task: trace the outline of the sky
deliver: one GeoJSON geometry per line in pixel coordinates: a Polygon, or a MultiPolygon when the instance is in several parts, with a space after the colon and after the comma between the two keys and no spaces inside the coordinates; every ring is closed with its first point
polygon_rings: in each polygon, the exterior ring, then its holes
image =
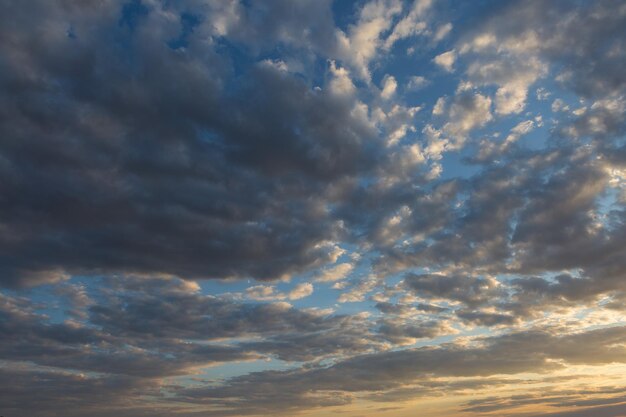
{"type": "Polygon", "coordinates": [[[626,2],[622,0],[474,0],[0,0],[0,415],[7,417],[220,417],[224,416],[383,417],[626,417],[626,2]]]}

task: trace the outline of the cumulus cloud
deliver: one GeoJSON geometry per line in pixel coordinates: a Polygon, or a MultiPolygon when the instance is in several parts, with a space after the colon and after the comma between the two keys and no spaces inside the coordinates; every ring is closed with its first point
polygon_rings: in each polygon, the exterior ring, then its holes
{"type": "Polygon", "coordinates": [[[436,56],[433,60],[433,62],[448,72],[452,72],[457,57],[456,50],[451,50],[436,56]]]}
{"type": "Polygon", "coordinates": [[[349,90],[350,82],[339,68],[332,67],[340,81],[331,81],[330,93],[313,90],[284,70],[284,65],[256,65],[249,68],[239,93],[224,95],[223,83],[230,78],[225,58],[214,51],[211,43],[195,43],[191,34],[185,54],[173,51],[166,42],[173,34],[161,31],[166,5],[153,7],[136,19],[134,35],[117,21],[121,9],[108,3],[100,5],[101,19],[82,8],[64,9],[48,3],[35,15],[15,10],[13,23],[2,28],[14,40],[0,45],[10,59],[2,77],[15,87],[3,95],[2,118],[14,121],[3,130],[9,138],[4,144],[2,217],[6,226],[1,245],[8,256],[2,262],[2,283],[12,286],[57,281],[75,273],[96,274],[122,270],[135,273],[169,273],[191,278],[244,277],[275,279],[331,260],[333,248],[326,244],[336,232],[336,222],[311,204],[310,190],[317,188],[321,194],[327,180],[366,169],[376,156],[360,146],[362,141],[375,138],[375,130],[355,108],[355,103],[331,92],[349,90]],[[18,27],[59,27],[72,16],[83,25],[73,27],[75,36],[51,36],[22,30],[18,27]],[[98,29],[126,36],[123,49],[134,56],[134,63],[111,58],[123,53],[97,34],[98,29]],[[57,84],[68,86],[63,94],[50,87],[57,84]],[[281,121],[301,119],[295,126],[281,121]],[[31,62],[29,73],[22,70],[26,62],[31,62]],[[45,214],[35,221],[32,216],[37,212],[45,214]],[[311,228],[293,227],[295,221],[311,228]],[[55,100],[54,110],[46,104],[55,100]]]}
{"type": "Polygon", "coordinates": [[[402,3],[398,0],[374,0],[365,4],[359,12],[359,16],[358,20],[355,24],[351,25],[347,33],[340,31],[337,32],[339,55],[353,66],[356,72],[360,78],[369,81],[371,77],[369,66],[370,61],[376,57],[379,49],[383,43],[381,35],[391,27],[393,21],[393,17],[399,14],[402,10],[402,3]]]}
{"type": "Polygon", "coordinates": [[[547,71],[546,66],[537,59],[527,59],[516,61],[510,58],[495,60],[492,62],[486,62],[482,59],[469,65],[467,72],[468,77],[473,81],[484,85],[495,84],[499,86],[495,95],[495,109],[497,113],[503,115],[522,112],[525,108],[529,88],[536,80],[545,75],[547,71]]]}
{"type": "Polygon", "coordinates": [[[270,285],[259,285],[247,288],[246,291],[246,296],[253,300],[297,300],[308,296],[312,294],[314,290],[313,285],[309,283],[302,283],[295,286],[294,289],[286,293],[276,292],[275,287],[270,285]]]}
{"type": "Polygon", "coordinates": [[[397,42],[402,39],[423,33],[427,28],[427,24],[424,18],[426,13],[430,8],[432,4],[432,0],[414,0],[411,8],[408,14],[400,20],[397,23],[390,34],[385,41],[385,47],[390,48],[397,42]]]}
{"type": "MultiPolygon", "coordinates": [[[[484,125],[493,119],[491,111],[492,99],[487,96],[469,91],[465,91],[456,95],[452,100],[447,113],[448,122],[443,127],[445,132],[455,139],[455,146],[462,146],[471,131],[484,125]]],[[[437,102],[434,111],[440,112],[439,102],[437,102]]]]}
{"type": "Polygon", "coordinates": [[[407,84],[407,90],[411,91],[415,91],[420,89],[424,87],[429,84],[429,82],[425,77],[421,76],[411,76],[407,84]]]}
{"type": "Polygon", "coordinates": [[[446,102],[446,98],[445,97],[442,97],[438,98],[433,107],[432,114],[436,116],[442,115],[444,112],[446,102]]]}
{"type": "Polygon", "coordinates": [[[414,291],[416,295],[427,297],[441,298],[455,301],[459,301],[470,306],[477,306],[492,300],[497,297],[502,290],[497,281],[491,278],[480,278],[456,276],[449,276],[433,274],[423,275],[416,275],[410,274],[404,280],[404,284],[409,290],[414,291]]]}
{"type": "Polygon", "coordinates": [[[322,270],[320,272],[316,277],[316,281],[321,282],[333,282],[341,280],[345,278],[353,271],[354,267],[353,263],[344,262],[322,270]]]}
{"type": "Polygon", "coordinates": [[[494,48],[501,52],[508,52],[519,56],[533,59],[538,55],[540,59],[560,64],[565,64],[569,67],[561,75],[560,79],[575,91],[586,96],[602,95],[623,88],[625,78],[615,72],[616,66],[626,57],[623,47],[617,39],[622,32],[625,10],[623,6],[611,1],[603,1],[572,9],[566,2],[553,2],[547,11],[539,2],[512,2],[495,18],[491,19],[461,48],[479,50],[486,50],[494,48]],[[519,25],[508,25],[509,18],[526,23],[519,25]],[[605,44],[606,48],[596,49],[598,42],[605,44]],[[566,21],[561,20],[563,16],[567,16],[566,21]]]}
{"type": "Polygon", "coordinates": [[[383,80],[381,95],[382,98],[386,100],[390,99],[395,93],[397,88],[397,83],[394,77],[389,75],[387,75],[383,80]]]}

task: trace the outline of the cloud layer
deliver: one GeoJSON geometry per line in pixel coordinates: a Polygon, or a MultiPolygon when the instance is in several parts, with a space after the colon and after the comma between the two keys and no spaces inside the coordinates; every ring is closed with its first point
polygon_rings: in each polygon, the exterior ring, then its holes
{"type": "Polygon", "coordinates": [[[620,0],[483,2],[371,0],[347,4],[335,1],[42,1],[0,3],[0,386],[0,412],[14,416],[317,415],[411,415],[423,400],[426,415],[620,416],[624,412],[626,264],[626,75],[626,5],[620,0]]]}

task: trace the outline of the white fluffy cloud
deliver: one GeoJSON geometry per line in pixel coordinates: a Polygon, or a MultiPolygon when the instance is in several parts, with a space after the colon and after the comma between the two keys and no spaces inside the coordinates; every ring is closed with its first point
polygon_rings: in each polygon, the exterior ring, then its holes
{"type": "Polygon", "coordinates": [[[436,56],[433,60],[433,62],[448,72],[452,72],[454,68],[455,60],[456,62],[457,55],[455,50],[451,50],[436,56]]]}
{"type": "Polygon", "coordinates": [[[354,264],[346,262],[344,262],[322,270],[316,275],[315,280],[319,282],[332,282],[339,281],[344,279],[352,272],[354,268],[354,264]]]}
{"type": "Polygon", "coordinates": [[[383,80],[382,87],[381,96],[384,100],[388,100],[392,98],[396,91],[397,87],[397,82],[394,76],[386,75],[383,80]]]}
{"type": "Polygon", "coordinates": [[[299,283],[294,288],[287,292],[277,292],[275,286],[269,285],[258,285],[247,288],[245,292],[246,297],[252,300],[263,301],[297,300],[310,296],[314,291],[314,286],[310,283],[299,283]]]}

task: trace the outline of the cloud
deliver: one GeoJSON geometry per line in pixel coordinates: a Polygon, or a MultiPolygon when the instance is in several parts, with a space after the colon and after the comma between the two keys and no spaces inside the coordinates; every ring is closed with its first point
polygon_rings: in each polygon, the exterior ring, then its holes
{"type": "Polygon", "coordinates": [[[83,8],[64,9],[48,3],[37,14],[11,12],[13,23],[3,27],[13,40],[0,46],[9,58],[3,74],[14,87],[2,96],[3,117],[13,122],[4,126],[3,134],[9,138],[3,145],[3,196],[1,210],[4,223],[2,284],[16,286],[58,281],[73,274],[132,273],[166,273],[192,278],[252,277],[260,279],[275,279],[331,261],[337,222],[321,209],[325,185],[329,179],[351,176],[369,168],[377,153],[364,150],[365,139],[376,148],[375,129],[355,111],[355,102],[325,91],[315,91],[289,73],[264,64],[247,67],[241,88],[227,92],[222,87],[236,76],[228,68],[228,52],[217,53],[212,42],[195,42],[201,31],[191,33],[185,53],[172,50],[166,43],[177,31],[164,31],[165,6],[150,7],[132,35],[117,22],[118,8],[104,2],[93,13],[83,8]],[[21,30],[25,27],[62,27],[69,17],[77,21],[72,38],[63,31],[53,36],[21,30]],[[97,33],[108,32],[123,39],[122,44],[111,43],[97,33]],[[134,55],[133,62],[116,57],[134,55]],[[62,94],[51,86],[64,85],[62,94]]]}
{"type": "Polygon", "coordinates": [[[394,77],[392,76],[386,76],[383,80],[383,86],[381,93],[381,97],[386,100],[388,100],[395,94],[397,87],[397,83],[394,77]]]}
{"type": "Polygon", "coordinates": [[[348,6],[330,1],[204,1],[54,2],[0,3],[0,136],[0,382],[8,394],[0,398],[0,410],[37,417],[67,416],[254,415],[343,412],[357,405],[370,414],[426,398],[438,397],[461,412],[618,415],[624,400],[619,373],[624,366],[626,334],[624,328],[626,220],[626,85],[623,73],[626,8],[618,2],[511,1],[494,8],[471,4],[451,8],[428,1],[371,0],[348,6]],[[455,73],[434,78],[428,69],[455,73]]]}
{"type": "Polygon", "coordinates": [[[547,67],[536,58],[527,58],[517,61],[508,57],[505,59],[496,60],[485,62],[483,58],[469,65],[467,70],[467,74],[470,80],[483,85],[496,84],[499,86],[495,95],[495,109],[497,113],[502,115],[520,113],[525,109],[529,87],[537,80],[542,77],[547,73],[547,67]]]}
{"type": "Polygon", "coordinates": [[[429,376],[444,377],[486,377],[492,375],[515,374],[529,372],[542,372],[562,366],[552,360],[557,359],[571,363],[604,364],[623,360],[623,347],[613,347],[614,343],[624,339],[624,327],[616,327],[573,335],[558,336],[539,331],[522,332],[503,336],[483,339],[484,344],[480,346],[464,347],[453,345],[437,348],[417,348],[371,354],[354,357],[331,366],[304,370],[274,371],[258,373],[233,378],[223,386],[212,388],[190,388],[179,391],[180,400],[217,403],[227,407],[237,406],[242,413],[251,413],[255,408],[265,413],[272,412],[278,403],[287,409],[295,410],[311,406],[307,394],[321,391],[333,393],[382,392],[399,388],[408,383],[422,381],[429,376]],[[588,351],[574,348],[581,343],[587,343],[588,351]]]}
{"type": "Polygon", "coordinates": [[[472,158],[473,161],[482,162],[492,160],[497,157],[510,150],[520,138],[535,129],[536,125],[540,124],[541,120],[537,121],[531,120],[527,120],[519,123],[512,128],[504,140],[499,144],[492,140],[488,139],[481,140],[480,145],[480,150],[476,156],[472,158]]]}
{"type": "Polygon", "coordinates": [[[384,319],[379,322],[379,327],[378,332],[387,340],[396,345],[411,345],[420,339],[431,339],[438,336],[454,333],[447,323],[442,321],[428,321],[422,322],[418,321],[414,322],[408,320],[399,323],[397,320],[384,319]]]}
{"type": "Polygon", "coordinates": [[[434,63],[442,68],[448,72],[452,72],[457,57],[456,50],[451,50],[436,56],[433,60],[434,63]]]}
{"type": "Polygon", "coordinates": [[[516,323],[516,317],[512,315],[508,314],[495,313],[491,312],[475,311],[457,311],[456,314],[459,318],[468,322],[482,326],[510,325],[516,323]]]}
{"type": "Polygon", "coordinates": [[[552,2],[548,10],[538,2],[512,2],[482,25],[461,45],[460,50],[484,52],[495,49],[499,53],[504,54],[508,53],[523,59],[541,59],[568,68],[561,75],[562,82],[577,93],[587,97],[601,96],[624,88],[626,78],[614,71],[626,57],[624,48],[617,39],[622,32],[625,14],[623,5],[618,5],[610,1],[603,1],[574,8],[566,2],[552,2]],[[513,20],[522,23],[514,25],[507,24],[513,20]],[[606,45],[606,48],[595,48],[599,44],[606,45]]]}
{"type": "MultiPolygon", "coordinates": [[[[0,314],[5,324],[1,326],[0,359],[11,361],[26,361],[46,367],[150,379],[187,374],[198,368],[214,366],[222,363],[254,360],[273,355],[286,360],[316,360],[343,352],[353,354],[358,351],[365,352],[380,346],[382,342],[375,339],[365,318],[360,316],[330,315],[326,312],[299,310],[283,302],[265,304],[237,302],[229,299],[203,295],[185,281],[168,279],[129,278],[106,281],[107,286],[99,288],[92,296],[86,322],[68,321],[53,324],[47,316],[36,311],[37,306],[28,300],[0,295],[0,314]]],[[[284,298],[297,299],[309,295],[313,285],[306,283],[295,288],[284,298]]]]}
{"type": "Polygon", "coordinates": [[[371,77],[369,66],[370,61],[375,58],[382,43],[381,35],[391,27],[393,17],[402,12],[402,3],[397,0],[373,0],[363,5],[358,14],[359,15],[357,23],[350,26],[347,34],[342,31],[337,32],[339,56],[350,64],[355,70],[358,76],[364,80],[369,81],[371,77]]]}
{"type": "Polygon", "coordinates": [[[419,35],[427,29],[427,24],[424,18],[426,13],[430,8],[432,4],[432,0],[415,0],[408,14],[399,21],[394,27],[391,33],[385,41],[385,48],[389,49],[397,42],[408,37],[419,35]]]}
{"type": "Polygon", "coordinates": [[[411,76],[407,84],[407,90],[412,91],[416,91],[424,87],[429,84],[429,82],[425,77],[421,76],[411,76]]]}
{"type": "Polygon", "coordinates": [[[332,282],[339,281],[346,278],[353,270],[354,266],[352,263],[344,262],[331,267],[327,268],[323,270],[316,276],[315,280],[318,282],[332,282]]]}
{"type": "Polygon", "coordinates": [[[438,98],[433,108],[432,114],[436,116],[442,115],[444,112],[444,110],[446,102],[446,98],[445,97],[441,97],[439,98],[438,98]]]}
{"type": "MultiPolygon", "coordinates": [[[[461,146],[467,138],[469,133],[473,130],[483,126],[494,118],[491,113],[492,99],[479,93],[473,93],[469,91],[465,91],[456,95],[453,99],[449,107],[447,115],[448,121],[443,128],[446,133],[453,137],[456,141],[455,147],[461,146]]],[[[435,110],[439,111],[438,105],[438,101],[435,110]]]]}
{"type": "Polygon", "coordinates": [[[146,401],[139,398],[140,393],[158,395],[158,384],[152,381],[122,376],[100,376],[58,371],[33,369],[25,365],[4,367],[0,372],[0,381],[3,385],[5,394],[0,399],[0,406],[4,412],[17,415],[26,412],[30,415],[41,417],[51,417],[58,413],[59,408],[63,409],[64,415],[73,416],[80,416],[87,412],[95,416],[104,416],[110,413],[128,413],[128,408],[134,405],[135,411],[130,414],[134,416],[147,415],[150,406],[146,401]],[[33,391],[37,392],[37,401],[32,401],[33,391]]]}
{"type": "Polygon", "coordinates": [[[294,289],[287,293],[275,292],[275,287],[267,285],[259,285],[247,288],[246,291],[246,295],[249,299],[261,301],[268,300],[296,300],[307,297],[313,293],[313,286],[309,283],[302,283],[295,286],[294,289]]]}
{"type": "Polygon", "coordinates": [[[456,276],[449,276],[433,274],[425,274],[421,275],[409,274],[404,279],[403,283],[406,288],[412,291],[417,295],[424,297],[430,297],[447,299],[462,302],[469,306],[477,306],[486,303],[499,295],[500,291],[499,284],[496,280],[489,278],[480,278],[456,276]]]}
{"type": "Polygon", "coordinates": [[[450,22],[447,23],[442,25],[438,27],[434,35],[433,39],[436,43],[442,40],[448,36],[452,30],[453,26],[450,22]]]}
{"type": "Polygon", "coordinates": [[[297,285],[294,289],[289,292],[288,297],[291,300],[295,300],[307,297],[313,293],[314,289],[312,284],[308,283],[302,283],[297,285]]]}

